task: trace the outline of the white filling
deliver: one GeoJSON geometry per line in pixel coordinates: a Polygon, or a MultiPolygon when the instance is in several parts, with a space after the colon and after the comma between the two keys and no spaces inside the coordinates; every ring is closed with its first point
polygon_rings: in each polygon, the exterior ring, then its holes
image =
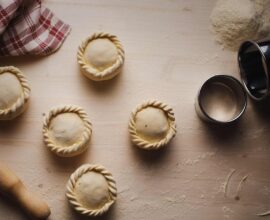
{"type": "Polygon", "coordinates": [[[117,59],[118,53],[117,49],[113,42],[112,42],[108,39],[97,39],[92,41],[91,41],[86,48],[85,53],[85,57],[89,63],[91,65],[95,68],[101,71],[111,66],[115,63],[117,59]]]}
{"type": "Polygon", "coordinates": [[[79,203],[80,203],[86,208],[91,210],[100,208],[104,206],[109,200],[109,193],[108,184],[104,176],[101,174],[94,172],[89,172],[84,174],[78,179],[78,180],[75,186],[74,192],[79,203]]]}
{"type": "Polygon", "coordinates": [[[167,119],[167,117],[164,111],[160,109],[152,107],[148,107],[136,113],[135,124],[136,130],[138,135],[142,138],[149,141],[158,141],[164,138],[166,135],[169,129],[169,123],[167,119]]]}
{"type": "Polygon", "coordinates": [[[21,95],[23,90],[19,80],[18,79],[14,74],[7,72],[6,73],[0,74],[0,110],[4,110],[10,108],[18,99],[21,95]]]}
{"type": "Polygon", "coordinates": [[[77,114],[73,113],[62,113],[53,118],[50,123],[49,132],[50,136],[56,144],[61,146],[62,147],[67,147],[72,145],[75,143],[80,141],[85,128],[84,129],[84,124],[82,120],[77,114]]]}

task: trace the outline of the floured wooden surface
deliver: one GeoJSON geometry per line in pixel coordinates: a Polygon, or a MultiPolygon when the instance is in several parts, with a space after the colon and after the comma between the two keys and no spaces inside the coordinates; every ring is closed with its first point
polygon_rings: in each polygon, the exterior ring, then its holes
{"type": "MultiPolygon", "coordinates": [[[[52,209],[51,220],[71,220],[83,218],[72,211],[65,197],[65,185],[71,173],[83,163],[100,163],[112,172],[117,182],[118,198],[115,206],[106,217],[99,219],[117,220],[140,219],[176,220],[181,219],[195,220],[204,218],[210,220],[222,219],[247,220],[264,219],[255,215],[270,210],[270,135],[270,105],[266,103],[254,106],[249,100],[247,111],[238,126],[224,128],[208,127],[197,118],[194,108],[194,99],[200,86],[206,79],[215,74],[230,74],[239,78],[235,53],[224,51],[214,43],[213,37],[209,31],[209,15],[214,4],[214,0],[127,1],[113,0],[48,0],[44,3],[61,18],[72,26],[72,31],[63,46],[57,53],[45,58],[11,58],[1,59],[1,65],[10,64],[17,66],[27,75],[32,87],[32,95],[28,110],[17,120],[10,123],[0,123],[0,159],[16,172],[30,189],[41,193],[52,209]],[[86,110],[93,125],[93,134],[91,143],[88,151],[75,159],[58,158],[46,149],[42,140],[42,124],[43,116],[50,108],[62,104],[78,104],[86,110]],[[176,115],[178,130],[177,136],[167,148],[159,152],[145,152],[132,146],[128,134],[128,122],[131,111],[144,100],[155,98],[170,104],[174,109],[176,115]],[[124,45],[126,56],[123,74],[111,81],[103,83],[94,83],[81,75],[76,60],[77,48],[84,38],[96,31],[104,31],[116,34],[124,45]],[[228,184],[228,196],[224,196],[224,182],[232,169],[236,170],[228,184]],[[239,201],[234,198],[239,183],[246,174],[248,177],[242,186],[239,201]]],[[[21,220],[28,219],[10,203],[0,197],[0,214],[4,220],[21,220]]]]}

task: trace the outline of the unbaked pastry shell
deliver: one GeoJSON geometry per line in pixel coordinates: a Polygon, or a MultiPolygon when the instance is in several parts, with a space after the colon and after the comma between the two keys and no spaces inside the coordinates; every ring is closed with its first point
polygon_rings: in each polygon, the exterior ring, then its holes
{"type": "Polygon", "coordinates": [[[78,155],[82,153],[87,149],[88,143],[90,140],[92,132],[92,125],[89,121],[86,112],[81,108],[77,106],[74,106],[70,105],[72,106],[67,106],[55,108],[50,111],[48,116],[45,119],[43,125],[43,133],[44,141],[47,147],[54,153],[59,156],[64,157],[70,157],[78,155]],[[49,129],[51,120],[57,116],[58,115],[63,113],[74,113],[78,115],[80,117],[84,124],[85,129],[80,140],[80,141],[77,142],[70,146],[60,146],[54,142],[50,136],[50,134],[49,129]]]}
{"type": "Polygon", "coordinates": [[[84,41],[82,43],[78,50],[77,59],[78,63],[79,63],[82,73],[88,78],[95,81],[100,81],[107,80],[111,79],[121,72],[122,66],[123,65],[125,56],[124,55],[124,50],[120,42],[116,36],[106,33],[100,32],[102,33],[96,33],[89,37],[84,41]],[[118,56],[115,63],[110,66],[102,71],[100,71],[94,68],[90,65],[89,64],[84,55],[86,49],[89,43],[94,40],[98,39],[102,39],[103,38],[108,39],[114,44],[117,49],[118,52],[118,56]]]}
{"type": "Polygon", "coordinates": [[[78,168],[71,176],[67,184],[67,191],[66,195],[70,203],[76,211],[84,215],[89,216],[99,216],[103,214],[108,211],[110,207],[114,204],[115,201],[117,196],[117,192],[115,180],[113,179],[112,174],[108,171],[102,166],[101,165],[85,164],[78,168]],[[81,204],[78,201],[76,197],[75,190],[76,183],[81,176],[88,172],[96,172],[103,175],[106,180],[107,180],[110,200],[109,198],[109,200],[105,205],[98,209],[90,209],[86,208],[81,204]]]}
{"type": "Polygon", "coordinates": [[[22,91],[20,96],[14,104],[8,108],[4,110],[0,110],[0,120],[10,120],[15,118],[21,114],[26,109],[29,99],[31,90],[27,80],[24,75],[18,68],[11,66],[8,66],[4,67],[0,67],[0,75],[7,72],[13,74],[18,80],[22,88],[22,91]]]}
{"type": "Polygon", "coordinates": [[[173,109],[167,105],[159,101],[154,100],[152,101],[145,102],[139,106],[132,112],[129,124],[129,132],[133,143],[140,148],[148,150],[155,150],[160,148],[163,147],[168,144],[175,135],[176,133],[176,126],[175,119],[173,111],[173,109]],[[148,107],[154,107],[163,110],[167,117],[167,118],[169,125],[169,131],[168,129],[167,134],[163,139],[154,142],[146,140],[139,136],[136,130],[136,114],[140,111],[148,107]]]}

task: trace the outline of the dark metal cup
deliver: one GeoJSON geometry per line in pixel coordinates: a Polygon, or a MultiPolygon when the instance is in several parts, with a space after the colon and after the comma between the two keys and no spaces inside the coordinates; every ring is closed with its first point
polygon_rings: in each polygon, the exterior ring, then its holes
{"type": "Polygon", "coordinates": [[[251,98],[258,101],[265,99],[269,95],[270,91],[269,83],[270,65],[270,40],[266,40],[258,42],[251,41],[247,41],[243,42],[239,49],[238,54],[238,60],[240,71],[241,78],[245,89],[251,98]]]}

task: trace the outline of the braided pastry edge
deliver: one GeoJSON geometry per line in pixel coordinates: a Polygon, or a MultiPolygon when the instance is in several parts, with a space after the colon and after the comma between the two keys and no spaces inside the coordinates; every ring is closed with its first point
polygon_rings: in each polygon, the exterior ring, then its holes
{"type": "Polygon", "coordinates": [[[101,32],[99,33],[95,33],[82,42],[82,43],[79,47],[77,55],[77,60],[79,64],[83,74],[90,79],[96,81],[108,80],[116,76],[120,71],[125,59],[124,50],[120,42],[116,36],[114,35],[109,34],[107,33],[101,32]],[[89,65],[86,60],[84,56],[84,53],[89,42],[99,38],[106,38],[113,42],[116,47],[118,52],[118,56],[116,62],[111,66],[102,71],[99,71],[89,65]]]}
{"type": "Polygon", "coordinates": [[[67,190],[66,195],[68,199],[68,200],[75,210],[80,213],[87,216],[99,216],[103,214],[108,211],[112,204],[115,202],[117,195],[116,183],[111,173],[104,168],[104,167],[100,165],[89,164],[85,164],[81,166],[71,175],[66,187],[67,187],[67,190]],[[74,191],[76,184],[76,183],[81,176],[86,173],[93,171],[102,174],[105,178],[107,180],[110,198],[110,202],[109,200],[102,208],[98,209],[91,210],[87,208],[83,207],[83,205],[78,202],[74,191]]]}
{"type": "Polygon", "coordinates": [[[49,149],[54,153],[59,156],[66,157],[70,157],[75,156],[82,153],[83,152],[87,149],[87,144],[90,140],[92,132],[92,125],[89,121],[86,112],[80,107],[72,105],[66,105],[68,106],[58,107],[50,110],[49,115],[44,119],[43,126],[43,132],[44,142],[49,149]],[[85,131],[82,134],[82,140],[79,142],[72,145],[68,147],[61,147],[55,144],[51,139],[49,135],[49,127],[51,120],[59,114],[61,114],[62,113],[75,113],[81,118],[83,122],[85,127],[85,131]]]}
{"type": "Polygon", "coordinates": [[[7,72],[11,73],[16,76],[19,81],[23,91],[20,96],[14,104],[10,107],[6,109],[2,110],[0,110],[0,120],[10,120],[16,117],[21,114],[24,110],[29,99],[31,90],[27,80],[25,76],[21,71],[21,70],[13,66],[8,66],[4,67],[0,67],[0,75],[7,72]]]}
{"type": "Polygon", "coordinates": [[[133,143],[140,148],[148,150],[156,150],[168,144],[175,135],[177,130],[176,129],[175,117],[174,116],[173,109],[166,104],[156,100],[151,100],[153,101],[149,101],[145,102],[137,107],[131,114],[130,120],[129,123],[129,132],[133,143]],[[136,114],[143,109],[147,107],[152,107],[150,106],[158,108],[162,110],[166,113],[169,123],[169,129],[166,136],[162,140],[155,142],[149,142],[143,139],[137,134],[136,129],[135,123],[136,114]]]}

